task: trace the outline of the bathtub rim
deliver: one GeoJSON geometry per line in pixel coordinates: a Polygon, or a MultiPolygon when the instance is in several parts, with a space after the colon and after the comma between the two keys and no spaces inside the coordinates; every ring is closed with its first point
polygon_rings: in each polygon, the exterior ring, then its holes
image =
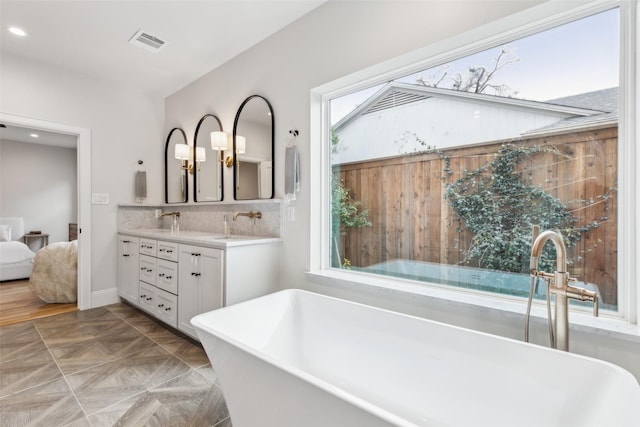
{"type": "MultiPolygon", "coordinates": [[[[216,338],[251,355],[252,356],[288,373],[303,381],[321,389],[341,399],[394,425],[412,427],[418,427],[418,425],[406,419],[336,386],[322,379],[292,365],[284,363],[277,358],[244,343],[203,323],[202,319],[208,314],[204,313],[191,318],[192,325],[198,330],[206,331],[216,338]]],[[[261,299],[269,297],[275,298],[279,295],[286,295],[291,302],[289,295],[301,294],[330,300],[340,303],[357,306],[406,318],[480,335],[490,340],[509,342],[515,345],[529,347],[533,351],[552,354],[555,356],[581,359],[589,363],[596,363],[618,372],[623,378],[628,377],[640,388],[640,383],[630,372],[622,367],[607,361],[579,354],[562,352],[558,354],[558,350],[533,343],[527,343],[522,341],[425,318],[331,296],[298,288],[288,288],[255,299],[261,299]]],[[[252,299],[213,311],[230,310],[236,307],[250,303],[252,299]]]]}

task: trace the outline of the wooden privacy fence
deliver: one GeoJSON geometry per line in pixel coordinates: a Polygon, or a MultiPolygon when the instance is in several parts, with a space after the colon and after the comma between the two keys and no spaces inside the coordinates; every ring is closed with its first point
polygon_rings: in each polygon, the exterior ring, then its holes
{"type": "MultiPolygon", "coordinates": [[[[471,171],[489,162],[505,141],[492,143],[445,150],[334,166],[334,170],[354,198],[361,201],[369,211],[368,218],[372,226],[359,229],[350,229],[342,233],[339,246],[342,257],[350,260],[351,265],[362,267],[394,259],[402,259],[451,264],[461,264],[473,236],[456,217],[443,197],[446,188],[443,181],[445,157],[449,159],[452,173],[445,180],[448,184],[460,178],[465,171],[471,171]]],[[[583,234],[577,245],[569,249],[568,257],[575,261],[569,268],[571,275],[598,285],[605,304],[617,304],[617,149],[617,126],[606,128],[528,138],[510,142],[527,146],[542,145],[555,147],[561,156],[547,152],[535,154],[517,166],[532,176],[531,185],[540,186],[549,194],[559,199],[577,220],[576,227],[595,223],[599,225],[583,234]]]]}

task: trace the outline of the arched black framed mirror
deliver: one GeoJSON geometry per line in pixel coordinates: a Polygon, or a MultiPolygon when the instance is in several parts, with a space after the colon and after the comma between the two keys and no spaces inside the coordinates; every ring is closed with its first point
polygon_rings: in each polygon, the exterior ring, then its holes
{"type": "Polygon", "coordinates": [[[180,128],[173,128],[169,133],[166,140],[165,149],[165,203],[186,203],[188,200],[188,184],[187,173],[189,164],[192,158],[191,148],[188,144],[185,132],[180,128]]]}
{"type": "Polygon", "coordinates": [[[259,95],[252,95],[243,101],[236,114],[233,131],[234,175],[234,199],[239,200],[266,199],[274,198],[274,114],[270,103],[263,97],[259,95]]]}
{"type": "Polygon", "coordinates": [[[195,158],[195,168],[193,168],[193,185],[194,189],[193,198],[194,202],[221,201],[223,198],[223,182],[222,163],[220,160],[222,153],[213,149],[211,132],[223,132],[222,124],[216,115],[209,114],[205,114],[200,120],[197,125],[194,136],[195,158]]]}

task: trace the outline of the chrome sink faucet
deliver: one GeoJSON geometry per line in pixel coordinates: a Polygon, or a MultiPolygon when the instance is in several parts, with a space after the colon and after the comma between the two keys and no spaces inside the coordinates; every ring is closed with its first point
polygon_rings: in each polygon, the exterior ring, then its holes
{"type": "Polygon", "coordinates": [[[250,218],[251,219],[261,219],[262,215],[261,211],[250,211],[248,212],[238,212],[234,213],[233,217],[233,221],[236,221],[238,216],[246,216],[250,218]]]}
{"type": "Polygon", "coordinates": [[[529,320],[535,280],[542,277],[547,283],[547,312],[551,347],[565,351],[569,351],[568,299],[593,302],[593,310],[594,316],[598,317],[598,297],[597,292],[569,285],[577,280],[571,277],[567,271],[566,248],[562,236],[557,232],[548,230],[538,235],[539,229],[536,225],[534,229],[534,240],[531,251],[530,268],[531,284],[525,323],[525,341],[529,342],[529,320]],[[538,270],[538,261],[541,255],[545,243],[550,240],[554,244],[556,251],[556,271],[550,273],[538,270]],[[550,303],[550,294],[555,295],[555,318],[552,323],[550,303]]]}
{"type": "Polygon", "coordinates": [[[178,233],[179,231],[179,226],[178,219],[180,216],[180,212],[178,211],[175,211],[171,212],[167,212],[160,214],[160,218],[162,218],[166,216],[171,216],[173,217],[173,221],[171,227],[171,233],[178,233]]]}

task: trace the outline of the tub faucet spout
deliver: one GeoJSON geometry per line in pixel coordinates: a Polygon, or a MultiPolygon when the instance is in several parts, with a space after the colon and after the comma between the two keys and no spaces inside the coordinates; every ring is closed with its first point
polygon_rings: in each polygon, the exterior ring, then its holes
{"type": "MultiPolygon", "coordinates": [[[[568,299],[594,302],[594,316],[598,316],[598,296],[596,292],[569,284],[577,281],[567,273],[566,248],[562,236],[554,231],[548,230],[535,236],[531,251],[530,266],[531,285],[527,309],[525,328],[525,341],[528,342],[529,322],[534,280],[541,278],[547,281],[547,308],[551,346],[561,350],[568,351],[569,332],[568,311],[568,299]],[[554,244],[556,251],[556,271],[550,273],[538,270],[538,261],[541,256],[544,245],[548,240],[554,244]],[[555,295],[555,319],[552,326],[550,303],[550,294],[555,295]]],[[[534,235],[538,233],[534,230],[534,235]]]]}

